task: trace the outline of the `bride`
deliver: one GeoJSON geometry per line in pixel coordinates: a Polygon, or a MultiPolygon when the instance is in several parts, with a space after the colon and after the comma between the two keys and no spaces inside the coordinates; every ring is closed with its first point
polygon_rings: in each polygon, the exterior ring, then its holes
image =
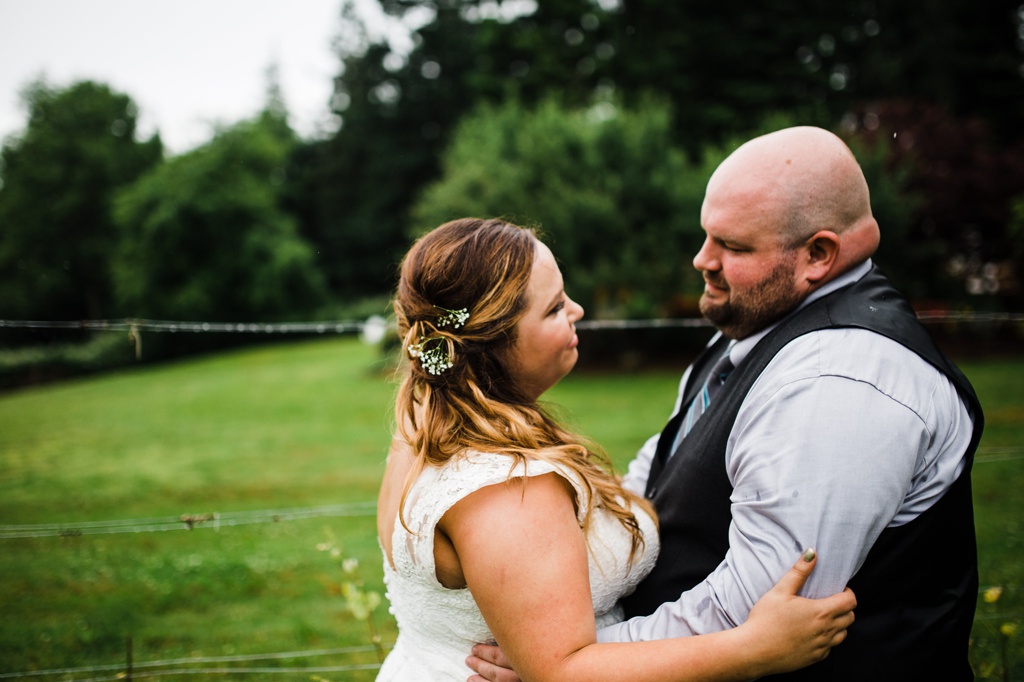
{"type": "Polygon", "coordinates": [[[555,257],[532,231],[498,220],[462,219],[443,224],[417,241],[405,257],[393,306],[409,363],[396,400],[396,428],[380,491],[377,521],[388,595],[399,630],[397,642],[381,668],[378,680],[465,680],[471,673],[464,661],[475,643],[497,641],[523,680],[742,680],[796,669],[818,661],[845,638],[855,601],[850,591],[818,601],[795,596],[815,561],[802,559],[753,609],[747,622],[729,631],[706,635],[635,643],[597,644],[595,629],[622,619],[616,600],[632,591],[653,565],[658,551],[657,520],[649,503],[622,488],[604,458],[544,412],[537,399],[572,369],[577,359],[576,324],[584,310],[566,295],[555,257]]]}

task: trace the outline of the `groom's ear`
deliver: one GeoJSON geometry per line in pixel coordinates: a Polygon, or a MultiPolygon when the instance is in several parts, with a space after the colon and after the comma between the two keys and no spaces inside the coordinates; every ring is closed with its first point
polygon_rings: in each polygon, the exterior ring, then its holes
{"type": "Polygon", "coordinates": [[[797,269],[797,281],[815,287],[827,281],[834,272],[838,259],[841,241],[837,234],[829,230],[821,230],[810,237],[799,249],[799,255],[797,269]]]}

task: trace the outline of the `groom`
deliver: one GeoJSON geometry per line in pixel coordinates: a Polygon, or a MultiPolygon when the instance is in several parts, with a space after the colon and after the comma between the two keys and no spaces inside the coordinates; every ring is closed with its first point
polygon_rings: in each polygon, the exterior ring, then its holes
{"type": "MultiPolygon", "coordinates": [[[[787,679],[843,680],[974,679],[966,657],[978,586],[970,471],[983,424],[982,410],[967,379],[936,347],[906,302],[870,260],[879,243],[879,228],[871,213],[867,181],[843,141],[825,130],[799,126],[746,142],[721,164],[709,182],[700,218],[707,237],[693,264],[705,277],[700,311],[720,332],[684,375],[675,413],[661,435],[650,438],[629,468],[626,485],[652,499],[659,513],[662,550],[654,570],[624,602],[629,620],[598,632],[599,641],[646,640],[717,631],[738,625],[804,547],[815,546],[821,558],[804,596],[820,597],[852,587],[859,603],[847,640],[823,662],[789,675],[787,679]]],[[[489,681],[518,679],[488,662],[503,660],[494,647],[476,647],[469,665],[489,681]]]]}

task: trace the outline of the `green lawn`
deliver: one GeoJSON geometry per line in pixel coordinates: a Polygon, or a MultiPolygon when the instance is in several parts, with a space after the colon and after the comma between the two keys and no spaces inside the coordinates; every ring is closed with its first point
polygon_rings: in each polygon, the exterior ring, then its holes
{"type": "MultiPolygon", "coordinates": [[[[364,579],[367,589],[379,591],[381,570],[372,516],[325,515],[289,521],[287,511],[373,503],[389,436],[391,403],[395,387],[378,352],[350,338],[330,338],[268,346],[0,395],[0,537],[0,601],[0,674],[93,666],[98,670],[30,679],[114,679],[127,658],[129,638],[138,676],[148,662],[193,659],[197,664],[171,663],[170,668],[271,670],[243,675],[245,679],[373,680],[375,656],[367,623],[346,609],[345,584],[364,579]],[[93,534],[85,523],[134,519],[141,528],[184,515],[219,515],[224,523],[205,522],[192,529],[93,534]],[[282,510],[282,521],[231,526],[227,520],[264,510],[282,510]],[[13,526],[57,523],[67,531],[59,536],[40,527],[35,537],[11,538],[13,526]],[[319,655],[252,659],[282,652],[314,652],[319,655]],[[360,561],[354,575],[342,570],[345,558],[360,561]]],[[[1022,548],[1024,505],[1024,360],[964,363],[987,409],[988,427],[974,475],[983,587],[1003,587],[1000,600],[979,604],[975,651],[979,675],[999,676],[1004,639],[1014,679],[1024,680],[1023,630],[1010,637],[1000,634],[1003,624],[1020,625],[1024,615],[1022,548]]],[[[552,390],[548,397],[578,429],[600,442],[621,468],[643,440],[663,426],[679,379],[676,370],[632,375],[577,373],[552,390]]],[[[393,621],[382,606],[373,619],[385,644],[395,637],[393,621]]],[[[197,671],[175,679],[218,680],[226,675],[197,671]]]]}

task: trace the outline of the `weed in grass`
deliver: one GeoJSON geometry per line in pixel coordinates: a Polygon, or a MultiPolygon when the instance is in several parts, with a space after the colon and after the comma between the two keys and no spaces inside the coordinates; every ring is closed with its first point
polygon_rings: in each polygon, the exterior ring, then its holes
{"type": "Polygon", "coordinates": [[[346,555],[343,549],[338,544],[333,533],[329,533],[328,541],[318,544],[317,549],[326,553],[341,564],[342,580],[332,587],[332,592],[336,592],[342,596],[348,612],[358,621],[366,624],[368,640],[373,646],[379,663],[383,663],[386,654],[377,620],[376,611],[383,602],[381,592],[367,587],[360,573],[360,562],[358,558],[346,555]]]}

